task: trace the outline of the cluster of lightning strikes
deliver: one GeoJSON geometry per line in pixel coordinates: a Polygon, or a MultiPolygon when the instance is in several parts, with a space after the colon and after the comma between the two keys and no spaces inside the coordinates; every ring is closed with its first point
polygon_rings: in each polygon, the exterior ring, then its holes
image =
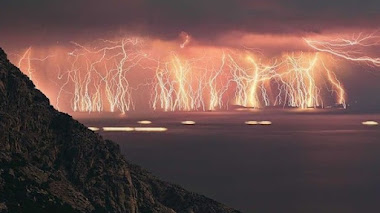
{"type": "Polygon", "coordinates": [[[304,39],[307,44],[314,49],[320,52],[325,52],[344,59],[351,61],[365,63],[368,65],[376,67],[380,67],[380,57],[372,57],[368,55],[367,50],[368,48],[372,48],[375,51],[379,49],[380,43],[380,37],[379,33],[375,32],[374,33],[363,35],[365,34],[361,33],[354,35],[350,39],[344,38],[330,39],[318,40],[308,39],[304,39]]]}
{"type": "Polygon", "coordinates": [[[119,41],[101,40],[103,46],[96,48],[92,48],[86,47],[74,42],[71,43],[77,48],[68,53],[69,66],[61,70],[57,78],[64,81],[57,95],[57,106],[59,107],[61,96],[64,91],[72,94],[71,106],[73,111],[84,111],[91,112],[96,111],[100,112],[105,110],[105,105],[109,106],[107,110],[112,112],[116,111],[125,112],[134,109],[134,105],[131,94],[132,90],[128,78],[131,69],[139,65],[141,60],[146,57],[146,54],[138,50],[142,42],[137,38],[124,38],[119,41]]]}
{"type": "MultiPolygon", "coordinates": [[[[321,89],[320,82],[317,82],[317,77],[324,77],[329,85],[330,91],[334,91],[336,96],[336,104],[346,107],[345,98],[346,94],[343,87],[334,74],[324,63],[318,53],[310,54],[286,54],[279,60],[274,60],[266,64],[248,53],[238,55],[226,52],[222,52],[218,64],[212,65],[196,64],[200,61],[204,61],[204,58],[198,59],[182,59],[174,53],[170,60],[157,68],[153,94],[152,108],[156,110],[161,109],[165,111],[217,110],[224,109],[231,103],[245,107],[259,108],[271,106],[286,106],[304,108],[314,108],[323,106],[323,100],[320,93],[321,89]]],[[[207,58],[208,61],[216,61],[211,58],[207,58]]]]}
{"type": "MultiPolygon", "coordinates": [[[[93,45],[82,45],[72,41],[74,49],[66,54],[65,64],[59,67],[58,79],[60,87],[56,100],[56,108],[65,100],[62,96],[71,96],[70,104],[73,111],[89,112],[118,111],[123,113],[135,109],[134,97],[143,96],[141,92],[136,92],[142,84],[149,87],[146,102],[151,109],[163,111],[190,111],[221,110],[233,105],[256,108],[275,106],[305,108],[315,108],[324,106],[324,96],[330,93],[336,104],[346,108],[346,93],[343,86],[325,59],[326,53],[352,61],[365,63],[379,67],[380,59],[368,56],[359,48],[380,46],[380,38],[375,34],[366,35],[360,34],[350,39],[318,40],[304,39],[307,45],[317,51],[313,53],[288,53],[276,58],[268,60],[259,57],[251,52],[226,49],[219,50],[217,54],[203,54],[199,57],[187,57],[172,51],[164,57],[156,58],[144,50],[144,42],[139,38],[124,38],[116,41],[106,40],[100,40],[93,45]],[[131,86],[131,77],[142,69],[149,69],[152,75],[143,79],[139,76],[140,85],[136,87],[131,86]]],[[[42,62],[54,56],[50,56],[40,59],[31,57],[32,48],[28,48],[23,54],[19,55],[18,66],[32,79],[35,71],[31,65],[33,61],[42,62]]],[[[190,36],[185,33],[183,42],[178,46],[183,50],[190,42],[190,36]]]]}

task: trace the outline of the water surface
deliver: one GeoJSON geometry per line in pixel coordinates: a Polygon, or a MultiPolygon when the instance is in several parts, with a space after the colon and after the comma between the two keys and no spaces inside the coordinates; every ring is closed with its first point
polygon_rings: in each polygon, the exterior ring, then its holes
{"type": "Polygon", "coordinates": [[[105,118],[81,119],[86,125],[100,128],[99,133],[108,139],[112,139],[119,144],[123,153],[129,161],[140,165],[164,180],[178,184],[189,190],[200,193],[245,212],[376,212],[380,210],[380,126],[366,126],[361,123],[368,120],[380,122],[380,114],[362,114],[358,115],[346,114],[271,113],[225,112],[223,113],[167,113],[144,115],[129,115],[125,117],[103,119],[105,118]],[[134,131],[122,132],[102,131],[102,127],[160,127],[168,130],[160,132],[138,132],[134,131]],[[272,125],[245,125],[246,121],[270,121],[272,125]],[[190,125],[183,125],[182,121],[195,121],[190,125]]]}

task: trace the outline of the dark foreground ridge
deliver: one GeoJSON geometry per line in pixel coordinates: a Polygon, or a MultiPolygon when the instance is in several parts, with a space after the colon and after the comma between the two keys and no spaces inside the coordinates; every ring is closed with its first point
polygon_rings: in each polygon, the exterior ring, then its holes
{"type": "Polygon", "coordinates": [[[157,212],[220,213],[238,212],[204,196],[189,192],[180,187],[159,180],[149,173],[137,166],[127,163],[121,154],[118,145],[94,133],[68,115],[57,111],[50,105],[49,101],[19,69],[10,63],[0,47],[0,212],[146,212],[153,213],[157,212]]]}

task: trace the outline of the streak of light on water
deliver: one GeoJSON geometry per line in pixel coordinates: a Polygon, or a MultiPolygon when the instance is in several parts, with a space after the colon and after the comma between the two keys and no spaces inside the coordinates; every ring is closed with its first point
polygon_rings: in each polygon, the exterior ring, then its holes
{"type": "Polygon", "coordinates": [[[139,121],[136,123],[145,125],[152,124],[152,122],[148,120],[143,120],[139,121]]]}
{"type": "Polygon", "coordinates": [[[195,125],[196,122],[194,121],[182,121],[181,124],[186,125],[195,125]]]}
{"type": "Polygon", "coordinates": [[[273,123],[270,121],[246,121],[245,124],[248,125],[270,125],[273,123]]]}
{"type": "Polygon", "coordinates": [[[257,125],[260,123],[257,121],[246,121],[245,124],[248,125],[257,125]]]}
{"type": "Polygon", "coordinates": [[[362,122],[363,125],[368,126],[377,126],[378,124],[378,122],[374,121],[366,121],[362,122]]]}
{"type": "Polygon", "coordinates": [[[260,121],[259,124],[262,125],[270,125],[273,123],[270,121],[260,121]]]}
{"type": "Polygon", "coordinates": [[[134,131],[134,128],[132,127],[103,127],[103,131],[110,131],[123,132],[127,132],[134,131]]]}
{"type": "Polygon", "coordinates": [[[141,132],[163,132],[168,130],[167,128],[163,127],[103,127],[103,131],[110,132],[134,132],[132,131],[141,132]]]}
{"type": "Polygon", "coordinates": [[[134,130],[138,132],[164,132],[168,130],[167,128],[163,127],[135,127],[134,130]]]}
{"type": "Polygon", "coordinates": [[[93,131],[99,131],[99,128],[97,127],[89,127],[87,128],[93,131]]]}

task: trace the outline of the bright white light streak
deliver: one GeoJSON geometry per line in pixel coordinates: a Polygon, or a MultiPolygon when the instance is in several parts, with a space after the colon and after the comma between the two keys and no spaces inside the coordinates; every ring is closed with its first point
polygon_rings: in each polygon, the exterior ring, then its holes
{"type": "Polygon", "coordinates": [[[132,131],[141,132],[164,132],[168,130],[167,128],[163,127],[103,127],[103,131],[118,132],[134,132],[132,131]]]}
{"type": "Polygon", "coordinates": [[[103,131],[109,131],[124,132],[129,132],[134,131],[134,128],[132,127],[103,127],[103,131]]]}
{"type": "Polygon", "coordinates": [[[257,121],[246,121],[245,124],[248,125],[257,125],[260,123],[257,121]]]}
{"type": "Polygon", "coordinates": [[[134,130],[138,132],[164,132],[168,130],[167,128],[163,127],[135,127],[134,130]]]}
{"type": "Polygon", "coordinates": [[[97,127],[89,127],[87,128],[93,131],[99,131],[99,128],[97,127]]]}
{"type": "Polygon", "coordinates": [[[270,121],[260,121],[259,124],[262,125],[270,125],[273,123],[270,121]]]}
{"type": "Polygon", "coordinates": [[[195,125],[196,122],[194,121],[182,121],[181,124],[186,125],[195,125]]]}
{"type": "Polygon", "coordinates": [[[363,125],[370,126],[377,126],[378,124],[378,122],[374,121],[366,121],[362,122],[363,125]]]}
{"type": "Polygon", "coordinates": [[[152,124],[152,122],[148,120],[143,120],[139,121],[136,123],[145,125],[152,124]]]}

